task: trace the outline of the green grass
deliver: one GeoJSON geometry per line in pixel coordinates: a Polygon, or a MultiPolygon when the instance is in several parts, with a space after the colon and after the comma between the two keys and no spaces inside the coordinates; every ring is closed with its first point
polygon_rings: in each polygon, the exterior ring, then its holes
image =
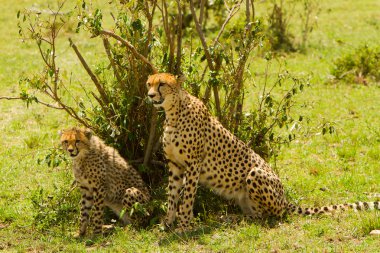
{"type": "MultiPolygon", "coordinates": [[[[379,237],[368,235],[372,229],[380,229],[380,212],[349,212],[319,217],[301,217],[293,216],[272,226],[247,222],[233,223],[204,222],[196,233],[181,236],[170,232],[162,232],[157,228],[142,230],[130,227],[123,228],[117,227],[115,232],[107,237],[93,240],[76,240],[72,236],[78,224],[68,224],[66,228],[54,227],[43,232],[35,229],[33,222],[36,210],[32,205],[31,198],[40,187],[54,193],[54,187],[69,189],[72,178],[70,168],[64,164],[56,168],[50,168],[44,163],[37,164],[37,158],[43,159],[51,148],[58,145],[57,131],[74,123],[65,113],[34,105],[27,108],[20,102],[0,100],[0,250],[6,251],[35,252],[48,251],[82,252],[89,250],[104,252],[337,252],[377,252],[380,245],[379,237]]],[[[293,73],[313,73],[313,86],[297,98],[300,106],[294,109],[310,118],[312,126],[324,119],[334,122],[337,132],[332,135],[306,135],[284,148],[277,162],[279,173],[292,200],[301,205],[318,205],[369,200],[366,193],[380,193],[380,126],[379,117],[380,85],[372,83],[368,86],[352,84],[326,84],[332,62],[337,57],[365,43],[373,45],[380,42],[380,20],[378,14],[380,2],[375,0],[355,1],[321,1],[322,11],[319,16],[317,29],[310,36],[309,47],[306,54],[294,54],[285,56],[286,68],[293,73]]],[[[2,36],[0,43],[0,95],[18,96],[18,79],[25,74],[37,71],[41,63],[35,46],[28,43],[22,44],[17,34],[16,17],[17,10],[31,6],[35,2],[45,3],[42,1],[1,1],[0,32],[2,36]]],[[[64,55],[61,59],[64,66],[69,67],[78,63],[67,44],[60,49],[64,55]]],[[[97,48],[96,42],[73,34],[79,44],[89,50],[97,48]]],[[[250,65],[254,72],[263,73],[264,60],[258,59],[250,65]]],[[[74,78],[86,82],[81,69],[73,71],[74,78]]],[[[89,60],[94,62],[102,54],[96,54],[89,60]]],[[[260,14],[266,9],[259,4],[260,14]]]]}

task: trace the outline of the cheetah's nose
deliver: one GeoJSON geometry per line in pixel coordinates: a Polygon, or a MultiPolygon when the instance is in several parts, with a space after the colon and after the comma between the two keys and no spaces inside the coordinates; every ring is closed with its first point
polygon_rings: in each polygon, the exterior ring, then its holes
{"type": "Polygon", "coordinates": [[[157,95],[155,94],[149,94],[147,95],[151,98],[153,98],[157,95]]]}
{"type": "Polygon", "coordinates": [[[72,153],[74,150],[75,149],[69,148],[68,151],[70,153],[72,153]]]}

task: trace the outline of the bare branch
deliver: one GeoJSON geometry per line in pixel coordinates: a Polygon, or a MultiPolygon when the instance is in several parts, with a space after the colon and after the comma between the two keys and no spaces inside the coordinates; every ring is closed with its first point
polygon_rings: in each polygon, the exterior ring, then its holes
{"type": "Polygon", "coordinates": [[[139,53],[134,46],[127,41],[121,37],[112,32],[104,30],[101,30],[100,33],[101,34],[109,36],[119,41],[124,45],[133,53],[135,57],[141,60],[145,63],[150,66],[153,72],[154,73],[158,73],[158,71],[156,67],[144,56],[139,53]]]}
{"type": "Polygon", "coordinates": [[[101,96],[102,100],[107,104],[109,103],[109,101],[108,97],[99,81],[88,65],[79,51],[77,47],[73,42],[71,38],[69,38],[69,41],[71,46],[74,50],[77,56],[85,69],[91,78],[95,85],[98,91],[101,96]]]}

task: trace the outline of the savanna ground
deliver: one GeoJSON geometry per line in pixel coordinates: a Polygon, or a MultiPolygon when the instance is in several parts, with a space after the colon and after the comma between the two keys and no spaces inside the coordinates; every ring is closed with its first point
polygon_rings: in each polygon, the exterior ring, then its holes
{"type": "MultiPolygon", "coordinates": [[[[70,185],[72,178],[70,167],[63,164],[55,168],[48,167],[45,163],[37,163],[37,159],[44,159],[48,149],[58,145],[57,131],[74,123],[65,113],[36,105],[26,106],[20,101],[0,100],[0,169],[0,250],[25,252],[56,251],[84,251],[89,250],[113,252],[298,252],[377,252],[380,247],[380,237],[368,235],[371,230],[380,228],[380,215],[378,211],[356,213],[351,211],[330,216],[304,217],[291,216],[270,226],[243,221],[238,223],[204,221],[201,225],[201,229],[194,234],[180,236],[174,233],[161,231],[156,227],[141,230],[130,227],[123,228],[119,227],[109,236],[92,241],[75,239],[72,235],[78,224],[71,224],[42,232],[33,226],[35,211],[31,200],[41,188],[53,192],[55,188],[70,185]]],[[[296,109],[311,119],[310,126],[324,119],[334,122],[336,131],[333,135],[318,135],[312,134],[301,136],[288,147],[283,148],[277,160],[277,170],[291,198],[299,205],[319,205],[370,200],[377,200],[367,193],[380,193],[380,123],[379,119],[380,103],[380,87],[378,83],[361,84],[328,82],[330,69],[335,58],[350,51],[363,44],[376,45],[380,40],[380,2],[375,0],[355,1],[320,1],[321,12],[318,16],[318,27],[311,35],[306,53],[283,54],[284,66],[292,73],[312,73],[312,86],[298,98],[296,109]]],[[[39,8],[47,7],[45,1],[1,1],[0,32],[2,38],[0,42],[0,96],[18,96],[18,81],[23,75],[38,71],[41,64],[36,47],[29,43],[21,43],[16,24],[16,14],[19,9],[31,7],[35,3],[40,2],[39,8]]],[[[80,66],[67,42],[67,47],[62,50],[60,58],[64,66],[80,66]]],[[[265,60],[256,57],[256,62],[251,63],[252,72],[260,76],[264,71],[265,60]]],[[[73,35],[89,53],[95,46],[90,39],[73,35]]],[[[85,79],[83,70],[74,67],[73,78],[85,79]]],[[[253,88],[249,95],[253,101],[257,95],[253,88]]],[[[87,55],[91,60],[105,55],[87,55]]],[[[264,15],[265,9],[259,9],[259,15],[264,15]]]]}

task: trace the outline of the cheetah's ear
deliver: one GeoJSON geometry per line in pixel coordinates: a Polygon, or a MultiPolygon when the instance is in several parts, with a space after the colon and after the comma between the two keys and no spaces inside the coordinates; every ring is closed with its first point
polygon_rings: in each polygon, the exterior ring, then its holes
{"type": "Polygon", "coordinates": [[[86,138],[90,140],[93,134],[91,130],[88,128],[87,127],[84,131],[84,136],[85,134],[86,138]]]}
{"type": "Polygon", "coordinates": [[[186,80],[186,76],[183,74],[179,74],[181,75],[177,75],[175,76],[177,83],[177,84],[181,86],[186,80]]]}
{"type": "Polygon", "coordinates": [[[62,136],[63,132],[63,130],[58,130],[58,135],[61,136],[62,136]]]}

